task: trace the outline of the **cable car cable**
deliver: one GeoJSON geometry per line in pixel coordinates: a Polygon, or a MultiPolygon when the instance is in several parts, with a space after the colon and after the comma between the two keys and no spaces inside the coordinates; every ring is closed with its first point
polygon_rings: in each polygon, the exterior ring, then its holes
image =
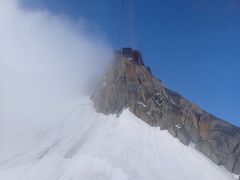
{"type": "Polygon", "coordinates": [[[117,43],[117,47],[118,49],[120,44],[121,38],[122,29],[123,23],[124,9],[124,0],[119,0],[121,1],[120,4],[120,12],[119,23],[118,30],[117,43]]]}

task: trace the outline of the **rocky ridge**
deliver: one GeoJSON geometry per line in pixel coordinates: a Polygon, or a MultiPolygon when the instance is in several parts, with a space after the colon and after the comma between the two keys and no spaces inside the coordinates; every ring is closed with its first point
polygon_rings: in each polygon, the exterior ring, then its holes
{"type": "Polygon", "coordinates": [[[208,113],[178,94],[170,90],[163,85],[162,82],[153,76],[149,68],[147,68],[142,65],[136,64],[127,58],[117,57],[107,71],[91,97],[97,111],[106,114],[120,114],[124,109],[129,108],[130,111],[147,123],[152,126],[157,126],[164,130],[168,130],[172,135],[180,140],[184,144],[188,146],[191,142],[195,144],[197,149],[218,165],[222,165],[230,171],[236,174],[240,174],[240,128],[230,124],[208,113]]]}

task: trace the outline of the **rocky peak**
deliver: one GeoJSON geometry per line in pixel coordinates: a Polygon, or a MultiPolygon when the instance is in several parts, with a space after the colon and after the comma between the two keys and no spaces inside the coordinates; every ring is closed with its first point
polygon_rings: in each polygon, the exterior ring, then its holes
{"type": "Polygon", "coordinates": [[[191,142],[195,144],[197,149],[218,165],[223,165],[230,171],[236,174],[240,174],[240,128],[232,125],[206,112],[180,95],[168,89],[156,78],[152,74],[150,68],[144,66],[144,63],[137,63],[132,59],[126,56],[119,55],[121,56],[116,56],[114,61],[106,71],[106,73],[97,87],[91,98],[93,101],[97,111],[106,114],[115,114],[119,115],[124,109],[128,108],[133,113],[151,126],[157,126],[164,130],[168,130],[174,137],[179,139],[183,144],[187,145],[191,142]]]}

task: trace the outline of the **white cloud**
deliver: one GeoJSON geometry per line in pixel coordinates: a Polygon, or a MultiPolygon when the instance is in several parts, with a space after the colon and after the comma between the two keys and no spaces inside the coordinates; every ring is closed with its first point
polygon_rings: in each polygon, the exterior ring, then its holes
{"type": "Polygon", "coordinates": [[[86,20],[73,21],[61,15],[54,15],[46,11],[31,11],[21,8],[16,0],[0,0],[0,79],[0,109],[10,110],[12,114],[27,108],[29,112],[43,109],[47,104],[51,104],[55,101],[75,95],[85,90],[86,92],[86,87],[90,84],[89,79],[98,75],[104,69],[111,57],[111,49],[97,35],[89,33],[85,28],[86,20]]]}

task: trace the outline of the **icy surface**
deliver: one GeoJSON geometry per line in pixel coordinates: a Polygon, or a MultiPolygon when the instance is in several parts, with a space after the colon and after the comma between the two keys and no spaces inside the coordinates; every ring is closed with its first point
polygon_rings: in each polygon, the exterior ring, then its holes
{"type": "Polygon", "coordinates": [[[233,175],[210,161],[193,148],[182,145],[178,140],[174,138],[165,131],[161,131],[157,128],[150,127],[127,110],[122,113],[120,117],[116,117],[112,115],[108,116],[96,113],[90,100],[86,97],[63,109],[59,109],[54,112],[49,112],[48,116],[40,117],[38,122],[24,124],[16,126],[8,119],[12,116],[5,115],[1,120],[0,141],[0,179],[9,180],[194,180],[226,180],[234,179],[233,175]]]}

